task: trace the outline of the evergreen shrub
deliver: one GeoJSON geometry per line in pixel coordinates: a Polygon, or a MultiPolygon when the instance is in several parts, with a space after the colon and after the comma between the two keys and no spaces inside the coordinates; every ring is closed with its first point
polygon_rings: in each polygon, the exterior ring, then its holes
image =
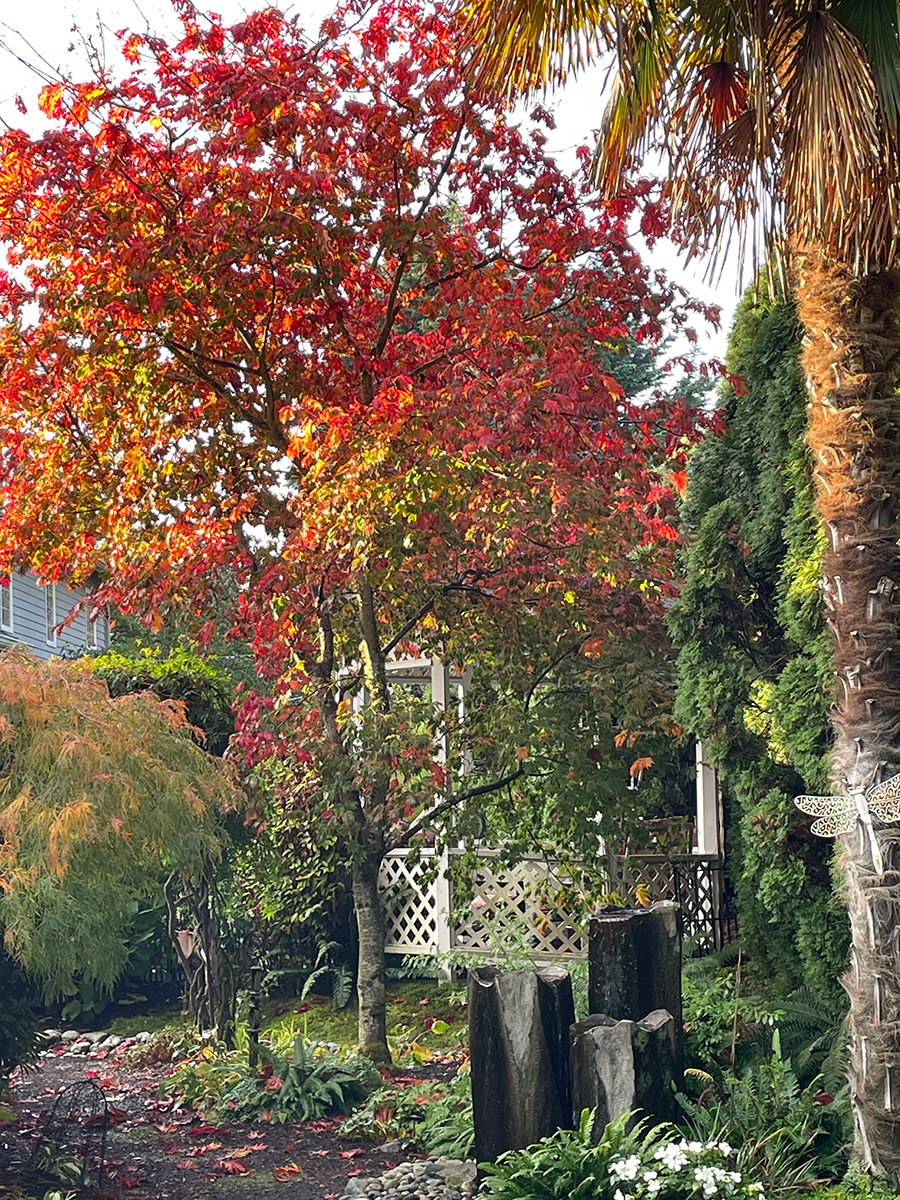
{"type": "Polygon", "coordinates": [[[827,759],[830,735],[826,715],[834,684],[829,649],[820,610],[818,585],[824,536],[813,506],[812,467],[804,439],[806,394],[799,362],[801,332],[793,306],[746,298],[739,307],[729,347],[728,368],[745,383],[725,389],[721,405],[726,427],[724,436],[710,437],[696,450],[682,513],[689,540],[681,595],[671,614],[672,633],[679,650],[676,720],[702,738],[717,766],[726,805],[726,861],[737,904],[742,941],[756,967],[755,989],[780,997],[805,984],[828,1001],[837,997],[836,978],[845,966],[849,937],[845,913],[836,897],[831,876],[832,843],[811,836],[808,821],[792,804],[796,794],[830,790],[827,759]]]}

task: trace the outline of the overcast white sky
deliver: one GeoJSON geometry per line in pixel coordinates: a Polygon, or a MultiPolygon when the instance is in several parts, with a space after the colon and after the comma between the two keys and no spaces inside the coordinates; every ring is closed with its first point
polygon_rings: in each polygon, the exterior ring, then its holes
{"type": "MultiPolygon", "coordinates": [[[[15,96],[21,93],[31,111],[41,82],[15,58],[10,49],[29,62],[42,58],[54,68],[78,63],[74,26],[91,33],[103,24],[109,31],[123,28],[164,30],[174,25],[168,0],[85,0],[7,0],[0,23],[0,38],[9,49],[0,49],[0,118],[19,128],[31,124],[15,107],[15,96]]],[[[551,103],[558,125],[549,147],[567,167],[574,168],[574,149],[589,140],[591,129],[597,124],[602,104],[602,70],[594,67],[572,83],[551,103]]],[[[724,354],[725,335],[738,296],[735,273],[727,270],[715,289],[702,283],[702,267],[684,269],[671,247],[659,245],[647,256],[652,265],[661,266],[683,283],[694,296],[723,307],[723,331],[717,335],[710,332],[704,339],[704,353],[724,354]]],[[[332,6],[331,0],[282,0],[280,8],[300,14],[303,25],[313,29],[332,6]]],[[[198,5],[220,13],[227,20],[237,20],[244,13],[266,5],[264,0],[201,0],[198,5]]]]}

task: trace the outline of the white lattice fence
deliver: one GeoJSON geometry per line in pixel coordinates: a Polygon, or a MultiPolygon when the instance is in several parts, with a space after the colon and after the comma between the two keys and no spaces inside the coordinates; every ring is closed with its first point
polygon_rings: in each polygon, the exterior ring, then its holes
{"type": "Polygon", "coordinates": [[[436,863],[433,851],[420,852],[418,856],[406,851],[392,851],[384,857],[379,883],[385,900],[386,926],[385,949],[392,953],[422,955],[450,951],[489,954],[505,922],[514,927],[514,936],[536,959],[583,956],[587,953],[587,937],[572,915],[547,902],[547,894],[558,889],[561,881],[550,862],[530,857],[513,866],[503,864],[497,851],[481,850],[477,854],[478,864],[466,892],[470,897],[451,925],[450,915],[454,910],[451,859],[458,860],[461,852],[452,852],[436,863]]]}
{"type": "MultiPolygon", "coordinates": [[[[386,922],[385,948],[388,952],[412,955],[429,955],[447,951],[489,954],[505,920],[514,928],[512,940],[520,945],[523,937],[529,953],[536,959],[583,957],[587,952],[586,931],[574,916],[548,902],[547,896],[557,890],[562,879],[554,873],[554,863],[529,857],[514,865],[504,865],[497,851],[479,850],[469,900],[450,923],[454,907],[451,861],[460,855],[453,852],[436,862],[434,852],[393,851],[384,857],[379,885],[385,898],[386,922]]],[[[633,895],[636,886],[643,885],[652,900],[672,899],[682,906],[685,933],[694,936],[703,951],[721,943],[722,861],[705,855],[634,855],[609,862],[607,890],[633,895]]]]}
{"type": "Polygon", "coordinates": [[[417,858],[404,851],[393,851],[386,855],[382,863],[379,884],[385,903],[385,949],[389,952],[417,955],[435,954],[438,944],[438,927],[439,919],[446,923],[446,914],[439,914],[435,855],[430,851],[425,851],[417,858]]]}
{"type": "Polygon", "coordinates": [[[513,866],[502,865],[495,853],[483,852],[475,872],[473,897],[465,917],[459,916],[451,932],[451,947],[455,950],[489,954],[498,925],[508,921],[524,933],[525,947],[535,958],[586,955],[587,943],[585,934],[571,915],[548,902],[547,894],[558,888],[560,881],[553,873],[552,866],[541,860],[528,858],[513,866]]]}

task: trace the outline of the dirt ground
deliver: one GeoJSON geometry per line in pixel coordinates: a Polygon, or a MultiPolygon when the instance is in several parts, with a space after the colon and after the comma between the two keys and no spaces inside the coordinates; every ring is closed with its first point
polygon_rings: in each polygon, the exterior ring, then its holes
{"type": "Polygon", "coordinates": [[[64,1137],[72,1142],[73,1150],[54,1152],[56,1160],[81,1158],[86,1145],[97,1151],[103,1133],[99,1122],[92,1122],[89,1111],[93,1088],[84,1088],[86,1100],[75,1116],[67,1115],[71,1084],[89,1080],[101,1088],[109,1107],[110,1123],[104,1148],[106,1175],[101,1193],[112,1200],[208,1200],[246,1197],[258,1200],[335,1200],[351,1176],[377,1174],[397,1164],[398,1156],[363,1141],[340,1137],[340,1117],[303,1124],[211,1124],[194,1111],[157,1097],[158,1084],[173,1070],[169,1064],[132,1068],[115,1059],[52,1054],[43,1058],[39,1067],[13,1079],[17,1124],[0,1126],[0,1200],[17,1200],[24,1196],[42,1197],[46,1189],[71,1191],[56,1177],[35,1172],[29,1165],[36,1141],[56,1124],[66,1131],[51,1138],[57,1146],[64,1137]]]}

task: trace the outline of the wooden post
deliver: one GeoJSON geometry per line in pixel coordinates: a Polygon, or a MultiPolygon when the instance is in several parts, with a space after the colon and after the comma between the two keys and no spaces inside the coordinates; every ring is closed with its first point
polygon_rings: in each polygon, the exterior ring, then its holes
{"type": "Polygon", "coordinates": [[[446,844],[441,850],[438,861],[438,874],[435,881],[435,933],[437,954],[445,959],[439,966],[440,977],[446,981],[453,980],[453,970],[446,958],[452,950],[452,906],[453,902],[450,872],[450,854],[446,844]]]}
{"type": "Polygon", "coordinates": [[[696,819],[697,837],[696,854],[720,856],[722,852],[721,819],[721,810],[717,774],[715,769],[707,759],[703,742],[698,740],[695,747],[696,767],[696,819]]]}
{"type": "Polygon", "coordinates": [[[262,967],[258,962],[251,966],[249,995],[248,993],[249,1006],[247,1027],[248,1037],[248,1062],[250,1067],[254,1068],[258,1065],[260,1044],[259,1040],[261,1025],[260,991],[262,972],[262,967]]]}

